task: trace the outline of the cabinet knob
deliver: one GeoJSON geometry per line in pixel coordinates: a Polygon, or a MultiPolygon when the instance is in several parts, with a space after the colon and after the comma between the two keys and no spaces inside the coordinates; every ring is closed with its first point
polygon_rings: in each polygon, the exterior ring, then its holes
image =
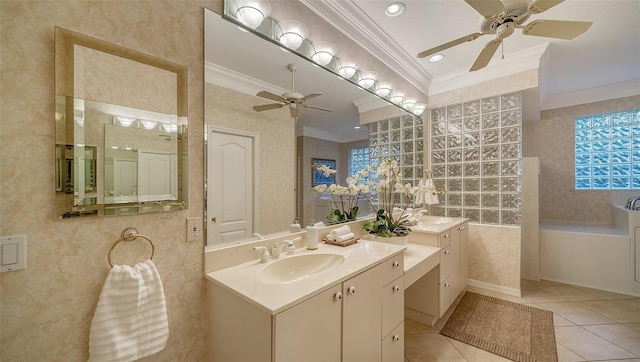
{"type": "Polygon", "coordinates": [[[394,269],[395,268],[397,268],[401,265],[400,264],[398,261],[394,261],[392,265],[394,269]]]}
{"type": "Polygon", "coordinates": [[[443,235],[444,238],[449,238],[449,234],[444,234],[446,235],[443,235]]]}
{"type": "Polygon", "coordinates": [[[334,300],[337,301],[341,301],[343,297],[342,293],[340,292],[336,292],[334,295],[334,300]]]}
{"type": "Polygon", "coordinates": [[[458,228],[460,229],[458,230],[462,230],[461,231],[466,229],[464,228],[466,227],[462,226],[458,228]]]}
{"type": "Polygon", "coordinates": [[[449,283],[445,283],[445,287],[450,287],[451,284],[449,283]]]}
{"type": "Polygon", "coordinates": [[[356,289],[355,286],[352,286],[348,288],[347,291],[350,295],[354,295],[356,293],[356,289]]]}
{"type": "Polygon", "coordinates": [[[445,255],[449,255],[450,253],[449,249],[448,251],[447,249],[444,253],[445,255]]]}
{"type": "Polygon", "coordinates": [[[393,292],[398,292],[400,291],[400,287],[396,285],[395,284],[392,288],[393,292]]]}
{"type": "Polygon", "coordinates": [[[392,338],[393,341],[396,342],[400,341],[400,336],[398,335],[394,335],[392,338]]]}

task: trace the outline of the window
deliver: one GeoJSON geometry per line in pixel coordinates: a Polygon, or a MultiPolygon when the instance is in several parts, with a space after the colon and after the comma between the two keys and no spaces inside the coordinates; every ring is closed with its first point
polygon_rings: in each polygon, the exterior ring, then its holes
{"type": "Polygon", "coordinates": [[[521,149],[522,97],[520,92],[480,99],[431,110],[431,126],[430,161],[432,174],[437,188],[447,190],[446,194],[439,195],[440,204],[431,207],[433,215],[468,218],[473,222],[486,224],[519,225],[521,221],[521,149]]]}
{"type": "Polygon", "coordinates": [[[575,190],[640,189],[640,108],[628,110],[577,117],[575,121],[575,190]]]}
{"type": "Polygon", "coordinates": [[[348,171],[349,176],[353,176],[357,172],[365,168],[369,165],[369,147],[364,147],[352,148],[351,150],[349,162],[349,173],[348,171]]]}

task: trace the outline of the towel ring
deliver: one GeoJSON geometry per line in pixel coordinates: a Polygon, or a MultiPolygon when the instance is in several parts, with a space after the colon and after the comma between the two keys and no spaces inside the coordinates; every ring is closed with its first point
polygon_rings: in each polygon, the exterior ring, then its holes
{"type": "Polygon", "coordinates": [[[153,258],[155,251],[155,247],[151,239],[146,236],[139,234],[137,228],[130,227],[125,229],[121,233],[121,237],[113,244],[108,253],[108,262],[111,267],[115,266],[112,260],[111,254],[115,247],[122,241],[128,241],[128,242],[136,240],[138,238],[142,238],[148,241],[151,247],[151,255],[149,259],[153,258]]]}

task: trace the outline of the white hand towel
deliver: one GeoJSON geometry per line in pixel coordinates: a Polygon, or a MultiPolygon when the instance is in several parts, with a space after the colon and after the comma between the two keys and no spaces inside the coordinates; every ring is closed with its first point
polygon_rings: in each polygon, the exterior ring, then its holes
{"type": "Polygon", "coordinates": [[[351,239],[355,237],[355,234],[351,232],[349,233],[337,236],[335,236],[335,241],[340,242],[342,242],[351,239]]]}
{"type": "Polygon", "coordinates": [[[425,184],[426,189],[427,187],[427,192],[425,193],[424,200],[425,204],[430,205],[432,205],[439,204],[439,200],[436,188],[432,179],[428,179],[425,184]]]}
{"type": "Polygon", "coordinates": [[[159,352],[165,347],[169,334],[166,304],[162,283],[158,271],[150,259],[131,267],[126,265],[114,265],[107,277],[100,296],[90,329],[89,351],[90,355],[89,361],[132,361],[159,352]]]}
{"type": "Polygon", "coordinates": [[[424,186],[425,188],[424,182],[425,184],[424,179],[420,179],[419,183],[418,184],[418,190],[415,194],[414,199],[414,204],[418,205],[423,203],[425,199],[425,193],[424,186]]]}
{"type": "Polygon", "coordinates": [[[340,227],[332,230],[329,232],[334,236],[338,236],[346,234],[351,233],[351,230],[349,226],[348,225],[344,225],[340,227]]]}

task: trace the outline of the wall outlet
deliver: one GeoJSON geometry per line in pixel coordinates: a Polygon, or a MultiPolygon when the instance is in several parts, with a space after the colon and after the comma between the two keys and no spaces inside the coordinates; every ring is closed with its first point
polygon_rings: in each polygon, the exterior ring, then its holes
{"type": "Polygon", "coordinates": [[[202,217],[192,217],[187,219],[187,241],[189,242],[202,240],[202,217]]]}

